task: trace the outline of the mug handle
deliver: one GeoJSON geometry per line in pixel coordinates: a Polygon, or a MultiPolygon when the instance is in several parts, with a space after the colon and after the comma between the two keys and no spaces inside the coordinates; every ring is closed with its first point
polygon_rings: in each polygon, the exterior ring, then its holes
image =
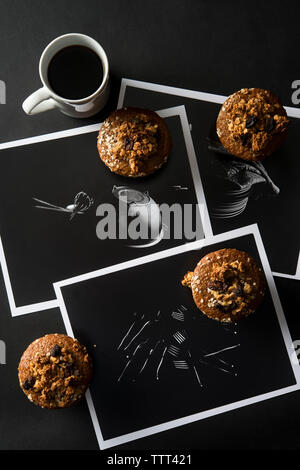
{"type": "Polygon", "coordinates": [[[22,107],[26,114],[31,115],[37,114],[46,111],[53,109],[59,106],[57,104],[51,97],[47,89],[44,87],[39,89],[26,98],[22,105],[22,107]]]}

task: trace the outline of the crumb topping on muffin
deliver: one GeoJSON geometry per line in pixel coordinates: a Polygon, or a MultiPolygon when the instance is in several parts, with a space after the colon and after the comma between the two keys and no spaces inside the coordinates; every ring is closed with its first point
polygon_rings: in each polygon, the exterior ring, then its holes
{"type": "Polygon", "coordinates": [[[258,153],[264,150],[268,145],[274,135],[282,133],[286,131],[289,125],[289,121],[284,110],[279,102],[274,101],[274,96],[267,91],[262,89],[254,89],[245,88],[230,96],[223,106],[223,111],[226,111],[228,131],[232,139],[238,141],[244,146],[249,148],[258,153]]]}
{"type": "Polygon", "coordinates": [[[97,144],[100,158],[111,171],[123,176],[134,177],[148,176],[160,168],[167,160],[171,150],[172,145],[170,133],[164,120],[158,114],[151,110],[140,108],[129,107],[116,110],[105,120],[99,132],[97,144]]]}
{"type": "Polygon", "coordinates": [[[123,160],[127,161],[133,174],[138,174],[145,159],[147,159],[157,152],[158,148],[158,124],[152,121],[147,114],[140,113],[122,121],[117,115],[115,124],[108,121],[103,124],[107,127],[110,126],[110,133],[101,134],[100,139],[100,144],[106,144],[102,151],[104,153],[109,151],[111,155],[116,160],[123,160]]]}
{"type": "Polygon", "coordinates": [[[229,322],[237,320],[248,315],[254,311],[259,304],[264,295],[264,279],[261,270],[257,265],[254,259],[244,252],[233,249],[223,249],[212,253],[201,259],[194,270],[187,273],[182,281],[182,285],[191,288],[196,306],[208,316],[221,321],[229,322]]]}
{"type": "MultiPolygon", "coordinates": [[[[251,299],[251,294],[253,289],[251,279],[242,275],[245,271],[243,263],[236,260],[230,263],[224,262],[220,265],[214,262],[211,269],[211,280],[208,284],[207,291],[211,296],[208,302],[208,306],[215,306],[223,311],[230,310],[232,315],[236,315],[240,311],[245,308],[251,299]]],[[[191,282],[191,287],[194,289],[197,279],[193,278],[191,282]]],[[[198,278],[197,274],[195,277],[198,278]]]]}
{"type": "Polygon", "coordinates": [[[81,345],[78,341],[63,335],[48,335],[35,341],[29,346],[23,355],[19,367],[19,378],[21,387],[30,400],[43,407],[50,408],[60,408],[69,406],[80,400],[86,390],[89,381],[91,377],[91,360],[85,347],[81,345]]]}

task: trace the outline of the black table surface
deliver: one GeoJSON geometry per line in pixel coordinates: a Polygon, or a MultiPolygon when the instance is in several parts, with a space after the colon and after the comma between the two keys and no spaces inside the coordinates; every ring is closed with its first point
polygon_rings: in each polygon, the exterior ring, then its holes
{"type": "MultiPolygon", "coordinates": [[[[248,86],[272,89],[286,106],[292,106],[292,82],[299,78],[298,50],[299,38],[298,27],[300,4],[276,1],[224,2],[201,0],[134,0],[51,0],[29,0],[22,2],[15,0],[1,0],[0,31],[0,79],[6,82],[6,104],[0,105],[0,143],[101,121],[116,106],[121,77],[129,78],[224,95],[248,86]],[[90,35],[100,42],[108,54],[111,69],[112,93],[106,108],[98,115],[86,120],[76,120],[54,111],[31,117],[26,116],[20,105],[28,95],[41,86],[38,74],[38,61],[44,47],[54,38],[69,32],[78,32],[90,35]]],[[[37,337],[51,331],[64,332],[64,326],[58,309],[12,318],[2,277],[0,281],[0,336],[7,344],[7,365],[0,365],[0,450],[27,449],[98,449],[97,441],[85,401],[76,408],[57,413],[45,411],[42,420],[39,412],[25,399],[18,387],[16,373],[18,358],[15,351],[26,347],[28,333],[37,337]]],[[[137,450],[144,449],[300,449],[299,433],[300,415],[300,392],[289,394],[229,412],[169,431],[123,445],[119,449],[137,450]]],[[[298,281],[277,278],[276,282],[295,340],[300,329],[300,322],[295,318],[298,281]]]]}

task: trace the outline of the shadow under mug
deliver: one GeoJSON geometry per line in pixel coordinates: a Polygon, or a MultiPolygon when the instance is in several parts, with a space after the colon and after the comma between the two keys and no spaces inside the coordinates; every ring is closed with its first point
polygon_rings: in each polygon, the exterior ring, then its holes
{"type": "Polygon", "coordinates": [[[48,44],[41,56],[39,63],[39,72],[43,87],[34,92],[23,102],[22,106],[25,113],[32,115],[57,108],[63,113],[71,117],[84,118],[92,116],[100,111],[105,105],[108,99],[109,93],[109,66],[107,57],[105,51],[99,43],[90,37],[83,34],[75,33],[70,33],[58,37],[48,44]],[[102,62],[103,72],[103,79],[101,84],[97,90],[91,95],[81,99],[73,100],[64,98],[56,94],[51,88],[48,79],[48,65],[55,54],[63,48],[78,45],[88,47],[96,53],[102,62]]]}

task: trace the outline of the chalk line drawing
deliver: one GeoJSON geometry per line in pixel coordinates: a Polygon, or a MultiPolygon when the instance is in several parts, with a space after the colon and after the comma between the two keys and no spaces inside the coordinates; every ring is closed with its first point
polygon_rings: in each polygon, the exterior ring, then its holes
{"type": "MultiPolygon", "coordinates": [[[[187,314],[190,320],[197,319],[184,305],[180,305],[170,313],[163,314],[160,310],[156,313],[146,317],[145,314],[138,315],[134,313],[134,319],[126,331],[117,348],[122,358],[124,357],[125,363],[117,379],[118,383],[125,379],[135,382],[142,373],[151,366],[152,371],[146,380],[159,381],[161,376],[164,372],[164,367],[171,367],[180,373],[184,371],[192,375],[198,386],[203,387],[204,383],[201,377],[201,370],[205,367],[212,368],[220,372],[236,377],[237,373],[234,364],[225,360],[222,356],[226,352],[240,347],[241,343],[229,344],[228,346],[209,351],[202,348],[196,348],[188,331],[189,327],[185,324],[187,314]]],[[[233,335],[237,334],[236,323],[231,327],[224,325],[218,325],[225,332],[229,332],[233,335]]],[[[202,331],[206,335],[201,323],[201,328],[199,328],[199,337],[197,341],[201,344],[201,337],[202,331]]]]}
{"type": "Polygon", "coordinates": [[[223,174],[219,176],[233,184],[233,189],[225,192],[222,196],[222,202],[218,202],[216,207],[212,211],[213,218],[228,218],[237,217],[245,211],[250,197],[251,197],[254,186],[260,183],[266,185],[271,191],[272,195],[278,195],[280,191],[279,187],[273,182],[268,173],[261,162],[254,162],[239,160],[228,152],[219,141],[214,130],[208,138],[208,149],[219,154],[219,160],[223,169],[223,174]]]}
{"type": "Polygon", "coordinates": [[[81,191],[75,195],[74,202],[64,207],[59,206],[42,200],[35,197],[33,197],[33,200],[38,203],[34,206],[39,209],[50,210],[60,212],[64,212],[70,214],[70,222],[74,218],[77,213],[81,215],[85,213],[93,204],[94,200],[84,192],[81,191]]]}

